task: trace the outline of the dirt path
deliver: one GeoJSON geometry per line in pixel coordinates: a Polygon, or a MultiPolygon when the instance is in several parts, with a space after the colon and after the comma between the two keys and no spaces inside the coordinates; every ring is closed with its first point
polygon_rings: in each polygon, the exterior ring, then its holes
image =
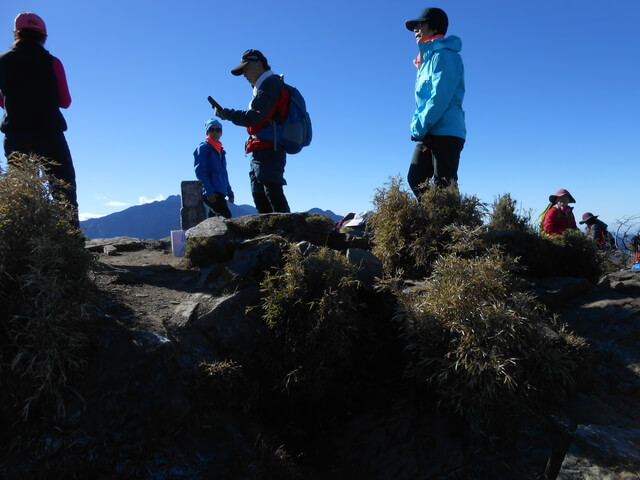
{"type": "Polygon", "coordinates": [[[160,243],[160,247],[118,252],[112,255],[98,253],[98,266],[93,274],[100,296],[100,315],[107,317],[114,318],[123,326],[133,329],[149,330],[165,336],[171,328],[182,324],[204,303],[212,300],[213,296],[207,293],[205,288],[198,288],[201,272],[187,268],[184,258],[173,256],[170,249],[166,244],[160,243]]]}

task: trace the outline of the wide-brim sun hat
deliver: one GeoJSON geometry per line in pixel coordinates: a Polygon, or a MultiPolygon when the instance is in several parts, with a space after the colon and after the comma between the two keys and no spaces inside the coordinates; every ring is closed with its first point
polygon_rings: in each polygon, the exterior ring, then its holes
{"type": "Polygon", "coordinates": [[[264,65],[268,65],[266,57],[258,50],[253,49],[249,49],[243,53],[240,64],[231,70],[231,73],[236,76],[238,76],[242,74],[245,67],[252,61],[261,61],[264,65]]]}
{"type": "Polygon", "coordinates": [[[560,189],[554,194],[549,196],[549,202],[554,204],[556,203],[558,198],[567,195],[569,196],[569,202],[567,203],[576,203],[575,199],[573,197],[569,192],[568,190],[564,189],[560,189]]]}
{"type": "Polygon", "coordinates": [[[416,25],[426,22],[434,30],[441,34],[446,34],[448,27],[448,18],[446,13],[442,9],[435,7],[428,7],[423,9],[419,17],[405,22],[405,25],[408,30],[413,31],[416,25]]]}
{"type": "Polygon", "coordinates": [[[14,23],[14,29],[15,31],[27,29],[34,30],[39,32],[46,36],[47,34],[46,25],[44,21],[37,14],[30,12],[24,12],[26,13],[21,13],[15,18],[14,23]]]}
{"type": "Polygon", "coordinates": [[[579,224],[583,224],[588,222],[589,220],[598,218],[598,215],[594,215],[590,212],[587,212],[583,214],[582,219],[579,223],[579,224]]]}

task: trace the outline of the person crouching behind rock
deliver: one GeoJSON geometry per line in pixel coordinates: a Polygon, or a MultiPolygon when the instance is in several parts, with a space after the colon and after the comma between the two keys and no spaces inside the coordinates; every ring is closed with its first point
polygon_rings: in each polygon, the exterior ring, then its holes
{"type": "Polygon", "coordinates": [[[586,224],[586,236],[597,242],[600,248],[615,248],[615,242],[608,230],[608,225],[598,219],[598,215],[594,215],[590,212],[586,212],[582,217],[580,224],[586,224]]]}

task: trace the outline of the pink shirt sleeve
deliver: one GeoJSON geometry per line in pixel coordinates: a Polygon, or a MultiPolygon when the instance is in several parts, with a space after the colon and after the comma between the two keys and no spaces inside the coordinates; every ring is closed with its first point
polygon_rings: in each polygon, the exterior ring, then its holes
{"type": "Polygon", "coordinates": [[[53,67],[54,71],[57,81],[57,86],[59,101],[59,106],[62,108],[68,108],[71,103],[71,97],[69,91],[65,73],[64,68],[62,64],[58,58],[53,57],[53,67]]]}

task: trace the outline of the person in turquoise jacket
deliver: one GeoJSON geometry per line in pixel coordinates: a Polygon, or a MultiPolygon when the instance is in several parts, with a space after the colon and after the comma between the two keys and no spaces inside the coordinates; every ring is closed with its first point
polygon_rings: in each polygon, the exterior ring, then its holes
{"type": "Polygon", "coordinates": [[[194,157],[194,166],[196,175],[203,185],[203,202],[210,208],[209,217],[219,214],[226,218],[231,218],[231,213],[226,201],[227,196],[231,203],[234,203],[234,194],[230,185],[226,165],[226,156],[220,139],[222,135],[222,125],[217,119],[210,119],[205,124],[206,139],[196,149],[193,153],[194,157]]]}
{"type": "Polygon", "coordinates": [[[466,128],[462,104],[465,91],[463,62],[459,53],[462,43],[458,36],[445,37],[448,27],[448,18],[445,12],[438,8],[430,7],[424,9],[417,19],[405,21],[406,28],[414,33],[419,49],[419,53],[413,64],[418,68],[415,89],[416,107],[411,124],[411,137],[416,143],[408,175],[408,183],[417,198],[432,179],[435,186],[446,186],[458,180],[458,168],[460,156],[466,137],[466,128]]]}

